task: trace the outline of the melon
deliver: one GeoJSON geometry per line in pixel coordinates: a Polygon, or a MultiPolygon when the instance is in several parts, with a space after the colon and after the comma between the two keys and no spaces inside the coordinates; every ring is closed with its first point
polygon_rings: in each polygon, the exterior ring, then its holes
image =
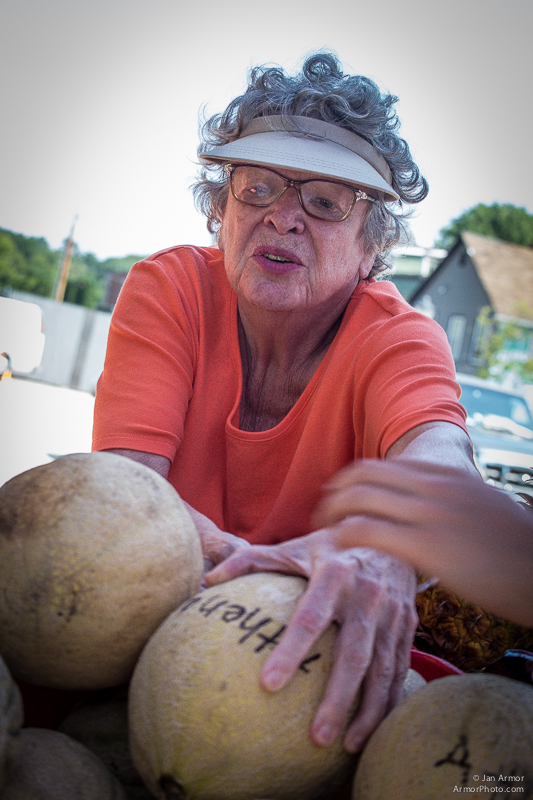
{"type": "Polygon", "coordinates": [[[151,800],[152,796],[143,782],[133,764],[129,747],[127,698],[127,687],[112,691],[114,696],[104,698],[99,695],[70,712],[60,726],[59,730],[82,744],[100,758],[125,789],[129,800],[151,800]]]}
{"type": "Polygon", "coordinates": [[[431,682],[402,701],[375,730],[365,746],[358,765],[353,786],[353,800],[447,800],[460,794],[473,793],[493,796],[497,793],[520,793],[520,797],[533,797],[533,687],[503,676],[480,673],[445,677],[431,682]]]}
{"type": "Polygon", "coordinates": [[[409,669],[404,682],[402,693],[402,700],[427,684],[426,679],[416,671],[413,669],[409,669]]]}
{"type": "Polygon", "coordinates": [[[148,642],[135,669],[129,690],[130,746],[135,765],[155,797],[194,800],[245,800],[264,797],[273,800],[299,800],[319,796],[320,789],[342,782],[355,767],[355,757],[344,752],[341,739],[327,749],[314,746],[308,733],[327,681],[332,662],[336,629],[332,625],[320,638],[287,687],[273,694],[260,687],[259,675],[262,664],[280,638],[306,586],[305,578],[269,573],[255,573],[203,591],[171,614],[148,642]]]}
{"type": "Polygon", "coordinates": [[[6,769],[9,753],[15,737],[23,723],[23,708],[21,694],[4,662],[0,656],[0,790],[6,779],[6,769]]]}
{"type": "Polygon", "coordinates": [[[112,453],[84,453],[68,455],[15,476],[0,489],[0,651],[14,676],[41,686],[69,689],[97,689],[127,683],[144,644],[163,619],[200,588],[204,562],[198,532],[181,498],[165,479],[146,466],[112,453]]]}
{"type": "Polygon", "coordinates": [[[8,781],[2,792],[2,800],[128,800],[124,790],[102,762],[85,747],[62,733],[46,729],[27,728],[20,731],[8,781]]]}
{"type": "Polygon", "coordinates": [[[255,573],[210,588],[192,598],[170,615],[148,642],[135,669],[129,689],[130,748],[137,769],[156,798],[180,800],[248,800],[262,798],[273,800],[302,800],[334,796],[335,788],[350,780],[358,757],[343,750],[343,735],[331,747],[321,748],[312,743],[309,731],[329,677],[337,628],[333,624],[317,641],[288,685],[274,694],[261,688],[259,674],[263,663],[281,637],[307,584],[304,578],[273,573],[255,573]]]}

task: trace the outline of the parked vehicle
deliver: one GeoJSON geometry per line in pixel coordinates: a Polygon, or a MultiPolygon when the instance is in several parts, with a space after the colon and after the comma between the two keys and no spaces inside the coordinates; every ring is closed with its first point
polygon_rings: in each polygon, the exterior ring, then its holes
{"type": "Polygon", "coordinates": [[[492,381],[457,373],[457,379],[462,389],[462,395],[460,401],[467,411],[467,427],[473,443],[477,465],[486,481],[498,487],[511,491],[525,493],[533,496],[533,418],[526,398],[518,391],[511,391],[492,381]]]}

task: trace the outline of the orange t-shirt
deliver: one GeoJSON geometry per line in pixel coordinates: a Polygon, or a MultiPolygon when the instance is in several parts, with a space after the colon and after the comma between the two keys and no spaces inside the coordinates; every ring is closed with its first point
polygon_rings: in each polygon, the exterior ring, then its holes
{"type": "Polygon", "coordinates": [[[443,329],[407,304],[390,281],[361,281],[353,294],[336,337],[299,400],[279,425],[269,431],[253,432],[239,430],[239,407],[242,379],[237,323],[237,298],[226,278],[222,254],[218,249],[181,246],[158,253],[133,267],[120,294],[111,324],[105,366],[97,387],[93,449],[127,448],[165,456],[172,461],[168,479],[184,499],[222,528],[255,543],[274,543],[310,532],[310,515],[317,502],[324,481],[355,458],[384,458],[389,447],[402,435],[419,424],[437,420],[451,422],[466,430],[452,356],[443,329]]]}

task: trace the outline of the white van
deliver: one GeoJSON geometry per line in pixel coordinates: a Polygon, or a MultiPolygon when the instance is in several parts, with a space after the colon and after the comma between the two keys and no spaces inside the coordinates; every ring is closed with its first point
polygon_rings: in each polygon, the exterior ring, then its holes
{"type": "Polygon", "coordinates": [[[6,354],[0,357],[0,374],[10,365],[11,370],[22,373],[30,373],[41,364],[44,349],[45,337],[43,330],[41,309],[37,304],[4,297],[0,297],[0,354],[6,354]]]}

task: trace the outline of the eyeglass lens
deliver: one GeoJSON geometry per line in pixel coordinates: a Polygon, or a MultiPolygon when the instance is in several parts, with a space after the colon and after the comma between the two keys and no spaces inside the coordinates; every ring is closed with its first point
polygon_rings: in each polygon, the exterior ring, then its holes
{"type": "MultiPolygon", "coordinates": [[[[349,187],[341,184],[324,180],[313,180],[301,182],[294,182],[299,193],[303,207],[311,215],[322,219],[336,221],[344,218],[352,208],[356,197],[355,191],[349,187]]],[[[240,165],[233,168],[232,175],[232,191],[237,200],[246,204],[257,206],[268,206],[277,201],[289,183],[284,177],[273,171],[266,168],[244,165],[240,165]]]]}

